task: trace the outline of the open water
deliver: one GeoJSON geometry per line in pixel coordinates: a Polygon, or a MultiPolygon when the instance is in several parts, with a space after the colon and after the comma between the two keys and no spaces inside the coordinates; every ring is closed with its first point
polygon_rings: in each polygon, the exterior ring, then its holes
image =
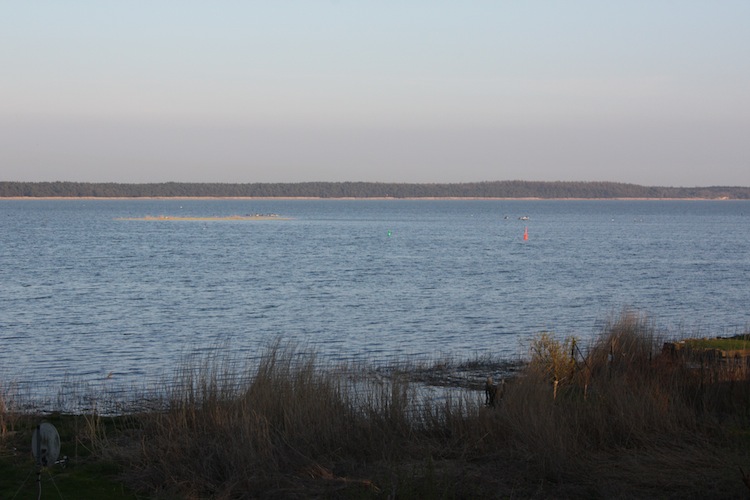
{"type": "Polygon", "coordinates": [[[668,334],[728,335],[745,332],[750,324],[750,201],[301,200],[192,200],[0,200],[0,382],[36,394],[70,381],[142,386],[159,383],[187,356],[224,348],[239,356],[254,357],[275,339],[299,343],[332,362],[365,360],[376,363],[410,358],[467,357],[488,353],[513,357],[524,353],[530,339],[542,330],[589,340],[625,308],[645,313],[668,334]],[[144,221],[119,218],[154,216],[222,216],[272,212],[292,220],[220,221],[144,221]]]}

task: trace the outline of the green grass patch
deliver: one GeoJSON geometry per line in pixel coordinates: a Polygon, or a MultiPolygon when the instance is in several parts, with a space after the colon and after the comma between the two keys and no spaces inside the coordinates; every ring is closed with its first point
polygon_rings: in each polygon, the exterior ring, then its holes
{"type": "Polygon", "coordinates": [[[691,339],[685,339],[684,344],[692,349],[714,349],[727,351],[740,350],[750,350],[750,338],[746,335],[728,338],[713,338],[691,339]]]}

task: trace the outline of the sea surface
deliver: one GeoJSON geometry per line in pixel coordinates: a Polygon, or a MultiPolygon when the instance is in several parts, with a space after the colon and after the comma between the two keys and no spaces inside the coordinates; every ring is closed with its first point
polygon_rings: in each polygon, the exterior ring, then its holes
{"type": "Polygon", "coordinates": [[[226,349],[236,356],[254,358],[273,341],[293,342],[333,363],[355,361],[386,363],[395,360],[475,357],[481,355],[517,357],[524,354],[532,337],[542,330],[589,341],[625,309],[645,314],[667,335],[729,335],[747,332],[750,320],[750,201],[314,200],[85,200],[0,200],[0,385],[34,396],[54,394],[64,384],[109,384],[123,387],[159,384],[188,357],[226,349]],[[149,216],[202,217],[271,213],[281,216],[271,220],[122,220],[149,216]]]}

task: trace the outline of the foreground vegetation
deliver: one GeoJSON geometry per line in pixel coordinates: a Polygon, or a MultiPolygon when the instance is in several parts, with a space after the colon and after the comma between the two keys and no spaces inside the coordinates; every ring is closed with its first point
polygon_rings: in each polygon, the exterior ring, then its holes
{"type": "MultiPolygon", "coordinates": [[[[240,375],[232,363],[213,362],[183,367],[151,411],[115,417],[92,415],[47,416],[60,429],[64,452],[72,458],[67,469],[50,468],[47,473],[60,492],[71,483],[74,492],[62,498],[304,498],[313,496],[352,498],[582,498],[746,498],[750,492],[750,381],[746,359],[732,360],[661,354],[662,340],[643,318],[623,314],[588,347],[541,333],[530,346],[530,355],[521,372],[509,380],[494,407],[486,407],[484,393],[469,388],[428,396],[420,384],[409,381],[409,369],[391,370],[386,377],[372,371],[318,365],[315,358],[278,345],[271,346],[259,363],[240,375]]],[[[13,498],[34,464],[27,453],[31,430],[40,417],[19,414],[0,406],[2,437],[0,441],[0,498],[13,498]]]]}
{"type": "Polygon", "coordinates": [[[0,197],[175,197],[301,197],[324,198],[569,198],[595,199],[600,198],[656,198],[750,199],[750,187],[724,186],[698,187],[658,187],[612,182],[537,182],[517,181],[502,181],[462,183],[429,183],[425,184],[403,183],[347,182],[264,183],[231,184],[227,183],[180,183],[176,182],[139,184],[59,182],[14,182],[0,181],[0,197]]]}

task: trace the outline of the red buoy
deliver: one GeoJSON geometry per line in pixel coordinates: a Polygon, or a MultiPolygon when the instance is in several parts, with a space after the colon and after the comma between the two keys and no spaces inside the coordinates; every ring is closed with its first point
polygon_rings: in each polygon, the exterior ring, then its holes
{"type": "Polygon", "coordinates": [[[528,227],[525,227],[523,238],[525,242],[526,241],[528,240],[528,227]]]}

